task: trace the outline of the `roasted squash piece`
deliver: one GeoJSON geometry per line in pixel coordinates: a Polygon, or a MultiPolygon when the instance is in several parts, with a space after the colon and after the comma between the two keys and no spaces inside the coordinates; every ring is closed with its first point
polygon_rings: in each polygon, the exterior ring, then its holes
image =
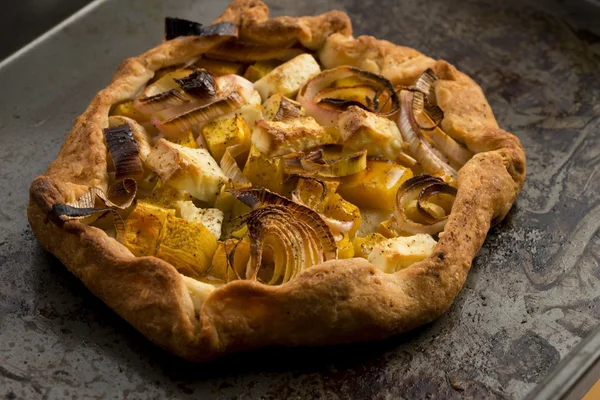
{"type": "Polygon", "coordinates": [[[199,148],[198,144],[191,131],[188,131],[188,132],[178,137],[171,138],[168,140],[179,145],[195,149],[199,148]]]}
{"type": "Polygon", "coordinates": [[[138,201],[134,209],[129,215],[125,221],[125,236],[124,245],[136,256],[150,256],[155,255],[158,245],[160,239],[161,231],[169,215],[175,216],[175,211],[166,209],[143,201],[138,201]]]}
{"type": "Polygon", "coordinates": [[[348,234],[345,234],[342,239],[336,242],[338,250],[338,259],[344,259],[351,258],[355,256],[355,251],[353,243],[348,234]]]}
{"type": "Polygon", "coordinates": [[[251,146],[249,156],[243,171],[244,176],[246,176],[254,186],[260,186],[277,193],[281,193],[283,188],[283,184],[285,176],[284,165],[283,160],[266,157],[255,146],[251,146]]]}
{"type": "Polygon", "coordinates": [[[264,61],[259,61],[249,66],[244,73],[244,77],[252,82],[255,82],[262,78],[270,72],[279,65],[281,64],[281,61],[273,60],[266,60],[264,61]]]}
{"type": "Polygon", "coordinates": [[[387,238],[392,238],[398,236],[399,236],[399,234],[394,227],[394,223],[393,219],[388,219],[378,224],[377,228],[377,232],[383,236],[387,238]]]}
{"type": "Polygon", "coordinates": [[[145,199],[145,202],[161,207],[175,209],[178,202],[192,200],[192,196],[187,192],[178,190],[159,179],[149,197],[145,199]]]}
{"type": "Polygon", "coordinates": [[[368,257],[372,251],[374,246],[379,243],[386,240],[386,237],[378,233],[371,233],[363,237],[357,237],[353,239],[354,252],[354,256],[357,257],[368,258],[368,257]]]}
{"type": "Polygon", "coordinates": [[[133,105],[133,101],[127,101],[118,104],[114,106],[110,113],[111,116],[122,116],[134,119],[138,122],[144,122],[149,120],[148,116],[137,110],[133,105]]]}
{"type": "Polygon", "coordinates": [[[366,169],[358,173],[342,178],[338,191],[345,199],[360,207],[374,208],[393,211],[396,200],[396,194],[399,187],[407,180],[413,176],[413,172],[409,169],[394,163],[382,161],[368,161],[366,169]]]}
{"type": "Polygon", "coordinates": [[[360,226],[362,219],[359,208],[355,205],[346,200],[338,193],[332,193],[329,198],[323,211],[324,215],[339,221],[346,222],[351,222],[352,226],[348,233],[351,238],[354,237],[360,226]]]}
{"type": "Polygon", "coordinates": [[[243,75],[244,65],[240,63],[238,63],[220,60],[216,60],[205,58],[201,58],[194,64],[199,68],[203,68],[207,70],[213,74],[217,76],[232,74],[243,75]]]}
{"type": "Polygon", "coordinates": [[[219,162],[228,147],[240,144],[245,144],[249,145],[251,133],[245,120],[242,116],[234,114],[225,118],[218,118],[208,123],[201,131],[210,152],[214,159],[219,162]]]}

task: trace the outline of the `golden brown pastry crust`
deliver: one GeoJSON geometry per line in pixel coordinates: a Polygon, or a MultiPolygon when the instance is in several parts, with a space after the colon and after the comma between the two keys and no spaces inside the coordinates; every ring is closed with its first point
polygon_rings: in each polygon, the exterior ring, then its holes
{"type": "Polygon", "coordinates": [[[420,73],[431,66],[440,77],[436,90],[438,103],[446,113],[442,128],[477,154],[459,171],[458,192],[451,215],[431,257],[393,274],[384,273],[363,259],[334,260],[312,267],[293,280],[280,286],[268,286],[252,281],[234,281],[214,291],[199,310],[195,310],[183,280],[173,266],[155,257],[134,257],[129,250],[101,230],[76,221],[61,223],[49,220],[51,205],[75,200],[91,186],[106,189],[108,180],[106,165],[107,154],[102,129],[108,126],[108,113],[113,104],[133,98],[158,69],[185,63],[226,39],[215,37],[186,37],[165,42],[138,57],[127,59],[121,64],[110,85],[96,95],[85,112],[77,119],[58,156],[44,175],[37,177],[31,185],[28,217],[32,230],[43,245],[56,256],[97,296],[156,344],[189,360],[205,361],[229,352],[271,345],[317,345],[382,338],[412,329],[435,319],[448,309],[464,283],[472,261],[482,244],[491,225],[505,218],[525,180],[525,155],[518,138],[498,128],[488,103],[478,85],[444,61],[435,61],[414,50],[366,36],[353,39],[348,15],[335,11],[313,17],[268,19],[268,7],[258,0],[236,0],[217,21],[235,21],[240,28],[240,38],[285,47],[296,42],[317,51],[325,68],[347,63],[384,75],[395,84],[410,85],[420,73]]]}

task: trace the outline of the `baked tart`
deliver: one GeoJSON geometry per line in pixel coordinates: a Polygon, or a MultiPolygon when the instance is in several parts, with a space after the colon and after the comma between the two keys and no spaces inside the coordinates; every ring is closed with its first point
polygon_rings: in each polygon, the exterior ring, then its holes
{"type": "Polygon", "coordinates": [[[404,332],[434,320],[447,310],[463,286],[470,267],[489,230],[506,216],[525,181],[525,153],[517,137],[499,128],[483,92],[474,81],[443,60],[434,60],[412,49],[368,36],[353,37],[348,15],[337,10],[316,16],[268,18],[268,7],[258,0],[237,0],[211,25],[167,17],[164,43],[122,63],[108,86],[96,94],[86,111],[77,118],[54,163],[31,184],[28,218],[35,237],[98,297],[157,345],[190,361],[206,361],[231,352],[269,345],[319,345],[379,339],[404,332]]]}

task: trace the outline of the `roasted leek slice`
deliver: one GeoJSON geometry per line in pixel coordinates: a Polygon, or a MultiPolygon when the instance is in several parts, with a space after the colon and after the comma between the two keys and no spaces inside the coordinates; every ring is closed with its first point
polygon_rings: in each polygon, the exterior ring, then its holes
{"type": "Polygon", "coordinates": [[[245,273],[250,256],[250,242],[246,240],[230,239],[217,243],[219,244],[213,258],[212,265],[207,275],[227,282],[245,277],[245,273]]]}
{"type": "Polygon", "coordinates": [[[338,146],[325,146],[322,148],[308,152],[294,153],[288,154],[282,157],[288,174],[306,174],[324,178],[332,178],[343,177],[357,173],[365,169],[367,165],[367,150],[352,151],[348,151],[338,146]]]}
{"type": "Polygon", "coordinates": [[[396,203],[394,211],[394,216],[395,228],[400,231],[408,232],[414,234],[418,233],[437,234],[443,230],[457,193],[457,189],[449,185],[439,178],[428,175],[419,175],[405,182],[397,192],[396,203]]]}
{"type": "Polygon", "coordinates": [[[347,236],[352,239],[359,228],[362,220],[358,207],[344,200],[339,194],[335,193],[339,184],[336,182],[330,182],[311,177],[299,176],[298,181],[292,195],[292,199],[297,203],[310,208],[318,213],[328,226],[337,242],[347,236]]]}
{"type": "Polygon", "coordinates": [[[243,217],[243,222],[248,226],[248,236],[250,240],[250,257],[246,271],[246,279],[254,279],[273,285],[287,282],[292,279],[303,270],[312,266],[337,257],[337,247],[333,237],[328,227],[315,211],[261,188],[252,188],[232,191],[236,198],[254,210],[243,217]]]}

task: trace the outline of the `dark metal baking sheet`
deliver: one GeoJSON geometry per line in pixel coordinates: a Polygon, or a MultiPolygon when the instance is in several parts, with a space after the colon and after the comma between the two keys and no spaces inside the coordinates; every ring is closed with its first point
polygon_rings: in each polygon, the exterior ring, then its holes
{"type": "Polygon", "coordinates": [[[447,59],[480,82],[502,126],[520,136],[528,155],[528,179],[524,190],[506,221],[491,231],[464,288],[449,312],[437,321],[408,334],[380,342],[312,349],[269,349],[238,355],[207,365],[189,365],[157,349],[88,292],[84,286],[38,245],[25,222],[28,183],[54,158],[74,118],[82,112],[95,92],[105,86],[121,60],[151,47],[161,39],[162,18],[167,14],[210,22],[225,7],[226,1],[121,0],[95,3],[0,66],[0,138],[0,398],[312,398],[523,398],[600,322],[598,294],[600,290],[600,101],[600,37],[592,33],[599,16],[558,0],[536,2],[479,0],[452,2],[444,0],[408,0],[304,2],[295,0],[270,1],[274,15],[305,15],[340,7],[352,16],[356,34],[366,33],[416,48],[433,57],[447,59]]]}

